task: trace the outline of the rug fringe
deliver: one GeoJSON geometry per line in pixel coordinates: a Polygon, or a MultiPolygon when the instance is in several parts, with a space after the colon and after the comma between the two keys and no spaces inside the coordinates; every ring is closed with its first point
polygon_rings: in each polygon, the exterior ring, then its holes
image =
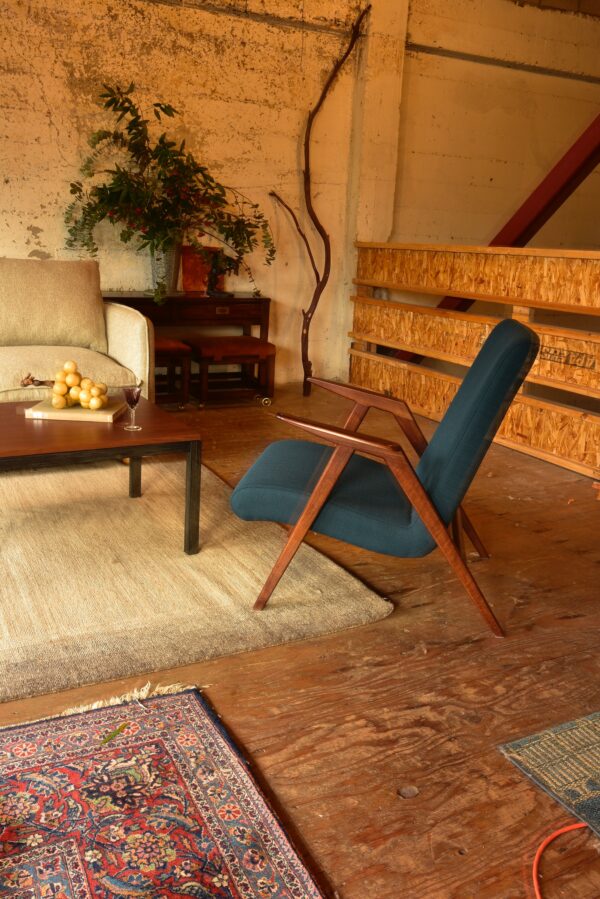
{"type": "Polygon", "coordinates": [[[170,695],[191,690],[199,690],[198,685],[178,683],[167,685],[156,684],[153,688],[151,682],[147,682],[144,686],[120,695],[90,703],[68,708],[63,711],[53,715],[39,717],[18,722],[17,726],[27,725],[86,712],[98,709],[117,705],[132,701],[141,700],[161,695],[170,695]]]}
{"type": "Polygon", "coordinates": [[[150,698],[155,696],[170,695],[194,689],[198,689],[196,685],[178,683],[167,685],[157,684],[153,687],[152,682],[147,682],[144,686],[136,688],[126,693],[91,703],[68,708],[55,717],[64,717],[98,709],[122,704],[128,702],[150,698]]]}

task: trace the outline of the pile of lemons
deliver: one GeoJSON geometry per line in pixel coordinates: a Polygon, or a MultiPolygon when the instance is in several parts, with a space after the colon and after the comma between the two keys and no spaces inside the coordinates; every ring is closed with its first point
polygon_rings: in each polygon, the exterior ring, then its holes
{"type": "Polygon", "coordinates": [[[52,390],[52,407],[59,410],[79,404],[82,408],[96,411],[101,409],[108,404],[107,385],[103,383],[94,383],[91,379],[82,376],[75,361],[66,361],[62,370],[56,373],[54,384],[52,390]]]}

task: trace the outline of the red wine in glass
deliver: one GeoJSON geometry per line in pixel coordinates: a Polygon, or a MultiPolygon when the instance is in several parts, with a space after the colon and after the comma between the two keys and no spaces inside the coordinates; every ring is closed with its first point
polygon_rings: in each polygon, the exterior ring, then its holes
{"type": "Polygon", "coordinates": [[[130,411],[130,420],[128,424],[124,426],[125,430],[135,431],[143,429],[135,423],[135,418],[136,408],[141,395],[141,384],[137,386],[130,386],[123,388],[123,394],[130,411]]]}

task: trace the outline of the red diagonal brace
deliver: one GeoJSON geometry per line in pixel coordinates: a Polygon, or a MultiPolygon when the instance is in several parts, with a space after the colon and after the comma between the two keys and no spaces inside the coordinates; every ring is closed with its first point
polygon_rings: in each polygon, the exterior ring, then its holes
{"type": "Polygon", "coordinates": [[[600,162],[600,114],[553,168],[507,223],[490,242],[490,246],[524,247],[554,213],[586,178],[600,162]]]}
{"type": "MultiPolygon", "coordinates": [[[[539,230],[594,169],[600,162],[600,113],[519,208],[506,224],[490,242],[489,246],[524,247],[539,230]]],[[[470,299],[447,296],[437,305],[441,308],[465,311],[473,304],[474,300],[470,299]]],[[[393,353],[396,358],[415,363],[422,361],[423,356],[407,351],[400,350],[393,353]]]]}
{"type": "MultiPolygon", "coordinates": [[[[552,169],[488,245],[493,246],[524,247],[539,230],[594,169],[600,162],[600,114],[595,119],[552,169]]],[[[467,310],[474,301],[455,297],[445,297],[439,304],[440,308],[467,310]]],[[[413,356],[413,362],[418,358],[413,356]]]]}

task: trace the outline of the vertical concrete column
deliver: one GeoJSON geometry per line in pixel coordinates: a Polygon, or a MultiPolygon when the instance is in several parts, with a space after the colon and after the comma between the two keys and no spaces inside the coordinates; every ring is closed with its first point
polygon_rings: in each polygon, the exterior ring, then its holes
{"type": "Polygon", "coordinates": [[[350,163],[346,207],[345,262],[343,276],[337,293],[338,317],[337,367],[344,379],[348,373],[348,332],[351,328],[352,308],[349,298],[355,290],[352,282],[356,269],[356,240],[371,241],[388,241],[393,228],[398,161],[402,83],[409,4],[409,0],[375,0],[371,11],[367,35],[363,40],[357,66],[352,119],[350,163]]]}
{"type": "Polygon", "coordinates": [[[372,5],[368,32],[360,56],[354,106],[350,189],[348,199],[349,240],[385,241],[389,239],[393,225],[395,192],[397,172],[402,83],[409,0],[380,0],[372,5]]]}

